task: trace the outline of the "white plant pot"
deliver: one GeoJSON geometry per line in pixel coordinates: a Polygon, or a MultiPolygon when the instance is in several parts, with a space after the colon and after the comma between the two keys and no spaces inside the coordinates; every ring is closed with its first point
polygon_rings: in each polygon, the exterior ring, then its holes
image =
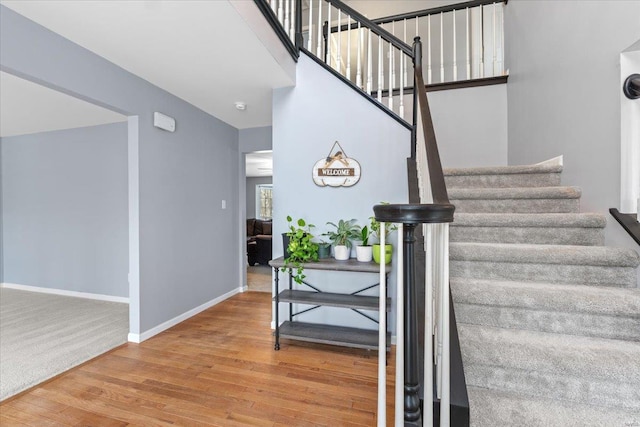
{"type": "Polygon", "coordinates": [[[337,245],[339,246],[334,246],[334,258],[337,260],[348,260],[350,255],[350,251],[348,247],[345,245],[337,245]]]}
{"type": "Polygon", "coordinates": [[[372,260],[372,246],[357,246],[356,249],[357,260],[361,262],[371,262],[372,260]]]}

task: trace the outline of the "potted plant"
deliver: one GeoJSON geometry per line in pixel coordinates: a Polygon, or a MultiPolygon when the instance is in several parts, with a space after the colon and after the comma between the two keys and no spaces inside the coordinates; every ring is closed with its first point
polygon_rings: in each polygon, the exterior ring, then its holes
{"type": "MultiPolygon", "coordinates": [[[[395,224],[391,225],[385,224],[385,264],[391,264],[393,247],[389,242],[389,234],[397,229],[397,227],[395,224]]],[[[374,217],[370,217],[370,226],[371,234],[379,240],[381,231],[380,229],[381,227],[379,222],[374,217]]],[[[373,259],[376,263],[380,264],[380,243],[373,245],[372,251],[373,259]]]]}
{"type": "Polygon", "coordinates": [[[315,226],[312,224],[307,224],[304,219],[298,219],[296,223],[297,227],[292,224],[293,220],[289,215],[287,219],[289,231],[283,234],[283,240],[287,241],[285,248],[286,250],[284,261],[285,265],[281,271],[291,270],[292,277],[296,283],[302,284],[305,277],[304,273],[304,263],[310,262],[318,260],[318,245],[312,241],[313,236],[310,230],[315,226]]]}
{"type": "Polygon", "coordinates": [[[330,239],[333,244],[334,250],[334,258],[337,260],[348,260],[349,258],[351,245],[351,240],[359,237],[360,228],[356,224],[355,218],[350,220],[340,220],[337,225],[331,222],[327,222],[327,225],[335,226],[335,231],[330,231],[324,234],[330,239]]]}
{"type": "Polygon", "coordinates": [[[320,241],[316,242],[318,245],[318,258],[321,259],[326,259],[330,257],[331,255],[331,244],[322,240],[318,240],[320,241]]]}
{"type": "Polygon", "coordinates": [[[370,236],[370,232],[369,227],[365,226],[361,228],[360,234],[361,244],[356,247],[356,256],[358,261],[363,262],[370,262],[372,259],[372,247],[370,246],[368,241],[370,236]]]}

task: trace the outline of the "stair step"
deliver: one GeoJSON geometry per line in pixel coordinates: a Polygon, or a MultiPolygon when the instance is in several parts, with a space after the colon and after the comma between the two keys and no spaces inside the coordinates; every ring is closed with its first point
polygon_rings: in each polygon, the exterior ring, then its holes
{"type": "Polygon", "coordinates": [[[621,248],[577,246],[513,244],[483,243],[465,243],[458,242],[450,244],[450,273],[451,277],[522,281],[628,287],[635,287],[637,279],[636,269],[640,263],[640,256],[634,250],[621,248]]]}
{"type": "Polygon", "coordinates": [[[456,207],[456,212],[494,213],[579,213],[579,199],[582,191],[576,187],[538,187],[536,188],[453,188],[448,191],[450,200],[456,207]]]}
{"type": "Polygon", "coordinates": [[[511,166],[489,167],[465,168],[450,168],[444,170],[445,180],[448,188],[457,188],[518,187],[547,187],[560,185],[560,175],[563,166],[533,165],[525,166],[511,166]]]}
{"type": "Polygon", "coordinates": [[[459,332],[467,385],[502,390],[534,396],[566,400],[580,403],[640,410],[640,343],[615,340],[473,325],[459,324],[459,332]]]}
{"type": "Polygon", "coordinates": [[[591,427],[614,426],[633,426],[640,425],[640,412],[621,409],[580,404],[553,399],[532,397],[523,395],[470,386],[468,390],[470,403],[471,427],[517,426],[538,427],[591,427]]]}
{"type": "Polygon", "coordinates": [[[599,246],[604,245],[604,228],[606,224],[606,219],[604,215],[596,214],[542,214],[460,213],[456,212],[455,217],[450,229],[451,241],[469,242],[550,244],[599,246]]]}
{"type": "Polygon", "coordinates": [[[461,323],[517,329],[522,329],[614,339],[621,339],[640,342],[640,289],[610,288],[575,285],[526,282],[493,281],[489,280],[456,278],[451,280],[451,285],[455,306],[457,321],[461,323]]]}

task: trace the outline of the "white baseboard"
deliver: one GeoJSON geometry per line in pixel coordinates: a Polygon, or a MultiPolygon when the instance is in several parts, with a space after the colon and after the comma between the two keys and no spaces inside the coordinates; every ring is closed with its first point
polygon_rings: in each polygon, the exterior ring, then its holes
{"type": "Polygon", "coordinates": [[[128,333],[128,342],[140,343],[174,326],[225,300],[239,293],[241,289],[237,288],[224,294],[186,312],[140,334],[128,333]]]}
{"type": "Polygon", "coordinates": [[[240,294],[241,293],[245,293],[244,292],[248,291],[248,286],[244,285],[241,285],[239,289],[240,294]]]}
{"type": "Polygon", "coordinates": [[[123,303],[129,304],[129,297],[122,297],[99,294],[65,290],[32,286],[9,283],[1,283],[0,287],[25,291],[74,297],[97,300],[104,301],[123,303]]]}

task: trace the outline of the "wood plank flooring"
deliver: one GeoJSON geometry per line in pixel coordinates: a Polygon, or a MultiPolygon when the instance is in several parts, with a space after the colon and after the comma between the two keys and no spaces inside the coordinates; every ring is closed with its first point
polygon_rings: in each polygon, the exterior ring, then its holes
{"type": "MultiPolygon", "coordinates": [[[[126,344],[52,380],[0,404],[0,426],[316,426],[376,426],[377,352],[308,344],[282,340],[281,351],[274,351],[271,328],[271,294],[258,292],[247,292],[233,297],[141,344],[126,344]]],[[[387,425],[393,425],[393,354],[388,363],[387,397],[387,425]]]]}

